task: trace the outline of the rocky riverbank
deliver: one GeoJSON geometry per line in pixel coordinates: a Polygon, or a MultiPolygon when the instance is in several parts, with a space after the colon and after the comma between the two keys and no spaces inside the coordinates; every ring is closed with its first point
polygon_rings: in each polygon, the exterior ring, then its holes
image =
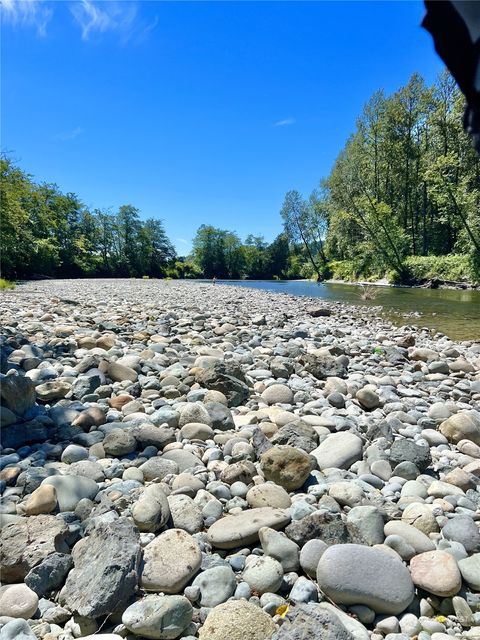
{"type": "Polygon", "coordinates": [[[144,638],[199,640],[400,640],[447,640],[453,636],[480,639],[480,412],[480,343],[457,342],[410,327],[395,328],[368,309],[241,288],[163,281],[87,280],[33,282],[2,294],[2,412],[0,569],[4,586],[0,588],[0,640],[48,640],[144,638]]]}

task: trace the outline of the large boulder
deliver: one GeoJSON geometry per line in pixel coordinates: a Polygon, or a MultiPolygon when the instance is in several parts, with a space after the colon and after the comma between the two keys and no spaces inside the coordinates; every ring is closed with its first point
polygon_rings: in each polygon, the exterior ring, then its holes
{"type": "Polygon", "coordinates": [[[35,384],[30,378],[18,375],[6,375],[0,374],[0,396],[3,403],[1,404],[18,416],[23,416],[30,408],[34,406],[36,397],[35,390],[35,384]]]}
{"type": "Polygon", "coordinates": [[[95,527],[90,535],[80,540],[73,549],[74,568],[69,573],[66,583],[59,596],[60,603],[73,611],[90,618],[96,618],[122,609],[135,592],[137,585],[141,553],[138,530],[126,519],[121,518],[113,522],[102,523],[95,527]]]}
{"type": "Polygon", "coordinates": [[[232,365],[221,362],[215,362],[213,366],[207,369],[203,369],[196,374],[196,381],[204,388],[211,390],[219,391],[224,394],[228,401],[228,405],[233,407],[241,405],[249,396],[249,388],[245,382],[245,378],[240,369],[232,365]]]}

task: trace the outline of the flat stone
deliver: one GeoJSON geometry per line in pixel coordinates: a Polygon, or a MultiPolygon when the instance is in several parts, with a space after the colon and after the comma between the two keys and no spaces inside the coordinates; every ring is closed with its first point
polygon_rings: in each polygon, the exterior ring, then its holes
{"type": "Polygon", "coordinates": [[[362,440],[354,434],[349,432],[338,432],[330,435],[315,449],[311,453],[316,459],[320,470],[328,468],[334,468],[349,469],[354,462],[356,462],[362,458],[362,440]]]}
{"type": "Polygon", "coordinates": [[[330,547],[321,556],[317,571],[317,578],[319,586],[330,599],[337,604],[362,604],[368,606],[378,613],[397,614],[405,610],[413,599],[414,589],[409,571],[401,561],[381,550],[355,544],[343,544],[330,547]]]}
{"type": "Polygon", "coordinates": [[[59,602],[70,610],[90,618],[95,618],[121,610],[133,595],[137,587],[141,553],[138,530],[123,517],[111,522],[98,524],[87,537],[81,539],[75,546],[72,553],[74,568],[69,572],[65,585],[59,595],[59,602]]]}
{"type": "Polygon", "coordinates": [[[138,379],[138,375],[136,371],[130,367],[124,365],[117,362],[109,362],[107,372],[109,377],[114,381],[123,382],[121,381],[128,380],[134,382],[138,379]]]}
{"type": "Polygon", "coordinates": [[[171,595],[165,596],[149,595],[134,603],[125,610],[122,616],[122,622],[128,630],[137,636],[154,639],[171,640],[178,638],[191,622],[193,613],[192,605],[185,596],[171,595]]]}
{"type": "Polygon", "coordinates": [[[426,535],[421,531],[414,527],[414,526],[401,521],[391,520],[384,525],[384,532],[385,536],[396,535],[400,536],[414,549],[417,554],[435,550],[435,543],[426,535]]]}
{"type": "Polygon", "coordinates": [[[140,586],[147,591],[160,591],[171,594],[179,593],[200,568],[201,560],[201,551],[195,539],[185,531],[178,529],[171,529],[158,536],[144,548],[144,562],[140,586]]]}
{"type": "Polygon", "coordinates": [[[460,590],[462,583],[461,575],[456,561],[453,556],[445,551],[437,550],[419,554],[412,558],[410,562],[410,570],[413,582],[418,587],[435,595],[442,597],[450,597],[456,594],[460,590]]]}
{"type": "Polygon", "coordinates": [[[172,460],[157,456],[151,458],[141,465],[139,468],[143,473],[145,481],[161,480],[170,474],[179,474],[179,469],[178,464],[172,460]]]}
{"type": "Polygon", "coordinates": [[[207,538],[210,544],[215,547],[222,549],[230,549],[247,545],[257,541],[259,530],[263,527],[269,527],[275,529],[283,528],[290,520],[290,516],[281,509],[269,507],[262,507],[248,510],[239,514],[231,515],[222,518],[213,524],[208,531],[207,538]]]}
{"type": "Polygon", "coordinates": [[[244,600],[231,600],[216,607],[209,612],[204,624],[199,631],[199,640],[269,640],[277,628],[271,617],[259,607],[244,600]]]}

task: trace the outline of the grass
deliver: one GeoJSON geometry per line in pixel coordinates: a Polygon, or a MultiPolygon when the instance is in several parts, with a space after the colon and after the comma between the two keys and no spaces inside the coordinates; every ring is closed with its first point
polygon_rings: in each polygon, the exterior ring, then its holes
{"type": "Polygon", "coordinates": [[[15,283],[9,281],[2,278],[0,278],[0,290],[14,289],[15,287],[15,283]]]}

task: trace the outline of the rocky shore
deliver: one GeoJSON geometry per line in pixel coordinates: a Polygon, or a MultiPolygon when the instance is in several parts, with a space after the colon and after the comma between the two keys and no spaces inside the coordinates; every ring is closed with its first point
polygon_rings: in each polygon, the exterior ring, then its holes
{"type": "Polygon", "coordinates": [[[2,294],[1,393],[0,520],[0,640],[51,640],[135,638],[201,640],[446,640],[454,637],[480,639],[480,342],[456,342],[414,327],[394,327],[368,309],[229,286],[181,282],[120,280],[34,281],[2,294]]]}

